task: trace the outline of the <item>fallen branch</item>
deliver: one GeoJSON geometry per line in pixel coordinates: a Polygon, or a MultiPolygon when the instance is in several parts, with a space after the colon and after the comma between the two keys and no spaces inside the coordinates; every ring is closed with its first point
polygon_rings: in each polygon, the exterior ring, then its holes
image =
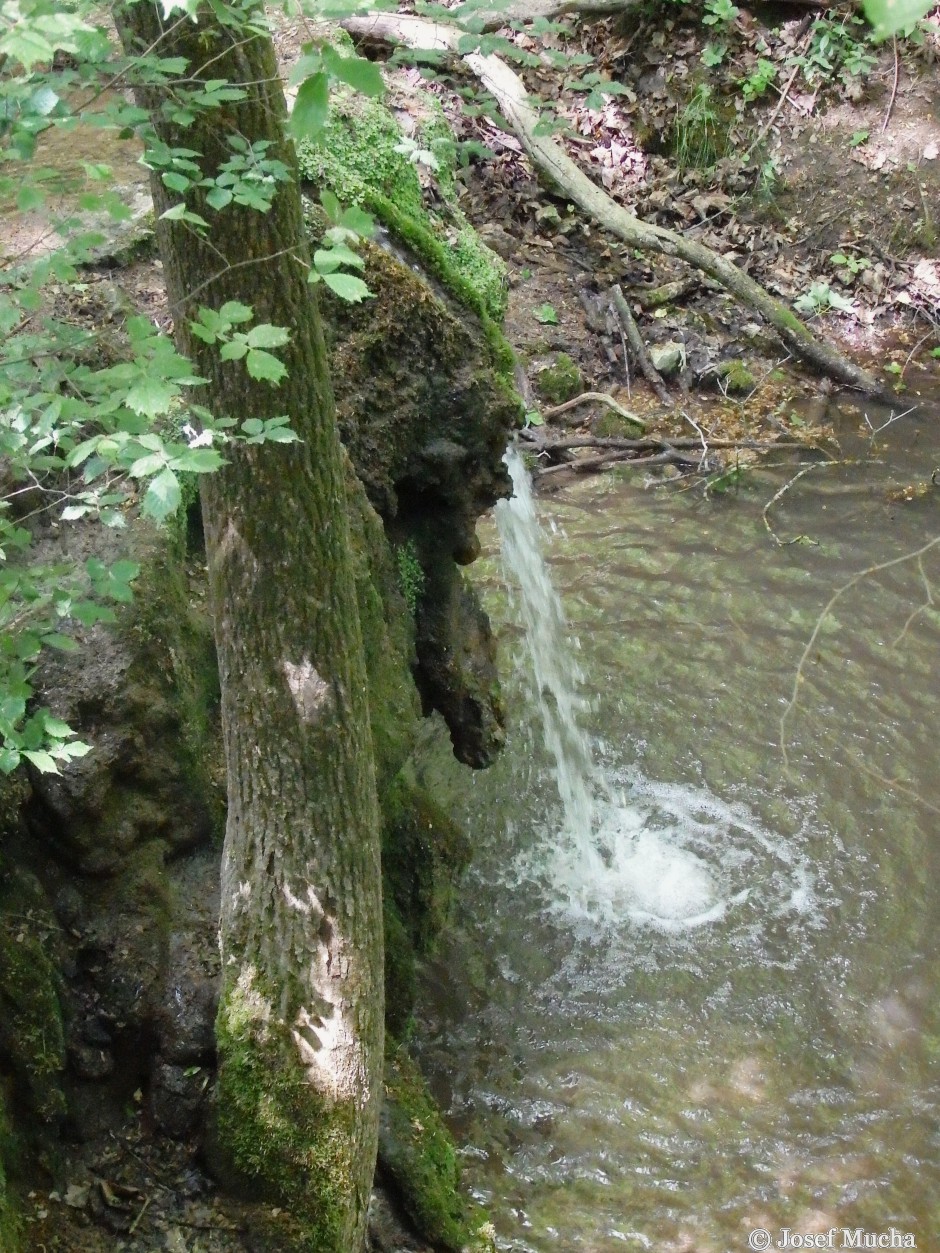
{"type": "Polygon", "coordinates": [[[624,452],[613,452],[605,456],[594,458],[586,458],[563,462],[543,468],[539,468],[536,472],[538,479],[567,469],[577,472],[599,472],[614,464],[625,464],[629,466],[650,466],[670,464],[681,464],[691,469],[695,468],[695,463],[675,450],[667,449],[662,452],[645,457],[632,457],[624,452]]]}
{"type": "MultiPolygon", "coordinates": [[[[732,263],[708,247],[665,228],[642,222],[598,188],[552,138],[537,133],[539,114],[518,75],[497,56],[472,53],[461,58],[492,96],[540,173],[559,188],[567,199],[632,248],[656,252],[681,260],[707,274],[772,325],[793,354],[830,377],[870,395],[884,394],[885,389],[869,374],[830,345],[815,338],[793,312],[732,263]]],[[[405,15],[373,14],[345,19],[341,24],[353,34],[422,49],[446,51],[459,56],[460,29],[434,21],[405,15]]]]}
{"type": "MultiPolygon", "coordinates": [[[[468,16],[478,22],[482,20],[482,29],[488,32],[508,25],[512,22],[533,22],[539,19],[551,21],[564,16],[611,16],[640,8],[643,0],[512,0],[506,5],[495,4],[491,5],[492,15],[487,17],[487,9],[474,6],[468,9],[468,16]]],[[[453,20],[460,21],[461,9],[459,5],[453,12],[453,20]]]]}
{"type": "Polygon", "coordinates": [[[622,418],[642,430],[647,426],[645,420],[639,417],[619,404],[615,399],[606,393],[598,392],[586,392],[574,398],[555,406],[543,410],[541,415],[546,422],[552,421],[575,408],[590,403],[602,403],[622,418]]]}
{"type": "Polygon", "coordinates": [[[639,367],[661,402],[668,408],[672,408],[673,402],[660,374],[652,363],[642,339],[638,327],[621,289],[617,283],[612,289],[613,302],[625,334],[627,343],[639,367]]]}
{"type": "MultiPolygon", "coordinates": [[[[542,439],[532,427],[518,433],[527,441],[535,445],[540,452],[564,451],[581,448],[594,448],[618,451],[643,451],[653,449],[701,450],[701,441],[693,438],[652,436],[634,439],[615,437],[575,436],[553,440],[542,439]]],[[[709,440],[708,449],[768,452],[783,450],[805,450],[813,446],[804,441],[765,441],[729,438],[709,440]]]]}

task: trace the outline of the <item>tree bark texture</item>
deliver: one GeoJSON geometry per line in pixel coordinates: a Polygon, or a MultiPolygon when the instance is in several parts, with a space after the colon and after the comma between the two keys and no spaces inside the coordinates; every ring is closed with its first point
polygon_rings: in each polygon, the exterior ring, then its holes
{"type": "MultiPolygon", "coordinates": [[[[178,343],[207,381],[200,398],[218,416],[266,418],[287,414],[302,443],[232,447],[227,468],[204,479],[203,506],[220,674],[228,785],[228,815],[222,870],[223,985],[219,1017],[218,1139],[222,1157],[266,1195],[289,1207],[297,1222],[296,1249],[355,1253],[362,1247],[375,1159],[383,1054],[383,961],[378,818],[365,672],[352,566],[343,461],[316,301],[306,279],[310,263],[296,178],[281,183],[268,213],[231,204],[215,213],[200,193],[188,195],[188,207],[211,223],[206,235],[158,216],[175,201],[156,175],[153,184],[161,251],[178,343]],[[279,386],[249,378],[244,361],[225,362],[187,329],[200,305],[216,309],[231,299],[253,306],[254,320],[290,328],[290,343],[278,352],[289,373],[279,386]]],[[[227,27],[211,16],[194,23],[176,12],[166,20],[149,0],[120,9],[119,26],[129,53],[158,44],[159,55],[187,57],[189,81],[224,80],[247,87],[246,99],[200,113],[186,130],[170,124],[161,110],[170,91],[139,93],[164,143],[196,150],[202,172],[211,177],[231,154],[228,137],[271,141],[266,155],[295,166],[285,129],[285,106],[271,39],[242,23],[227,27]]]]}

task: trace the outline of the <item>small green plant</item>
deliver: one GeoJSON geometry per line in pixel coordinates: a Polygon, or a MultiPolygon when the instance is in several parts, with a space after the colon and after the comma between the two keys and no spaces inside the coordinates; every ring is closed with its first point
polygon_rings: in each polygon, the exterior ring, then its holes
{"type": "Polygon", "coordinates": [[[533,426],[540,426],[544,425],[544,420],[539,410],[535,409],[531,409],[526,412],[524,416],[524,426],[527,428],[533,426]]]}
{"type": "Polygon", "coordinates": [[[852,301],[833,291],[828,283],[824,281],[817,281],[811,285],[809,291],[800,296],[794,303],[794,307],[798,312],[808,316],[817,316],[833,308],[841,312],[854,313],[857,309],[852,301]]]}
{"type": "Polygon", "coordinates": [[[552,325],[558,325],[558,319],[557,314],[553,306],[547,303],[544,303],[534,310],[533,314],[537,321],[543,324],[552,325]]]}
{"type": "Polygon", "coordinates": [[[424,571],[419,558],[416,544],[413,538],[409,538],[405,543],[397,547],[395,552],[397,568],[397,578],[399,589],[412,617],[416,616],[418,605],[424,593],[426,584],[424,571]]]}
{"type": "Polygon", "coordinates": [[[705,45],[702,51],[700,59],[707,68],[713,68],[722,64],[727,54],[727,46],[723,44],[714,44],[710,42],[705,45]]]}
{"type": "Polygon", "coordinates": [[[713,88],[708,83],[699,83],[695,88],[686,106],[677,116],[674,128],[673,143],[676,161],[680,172],[690,168],[710,169],[726,148],[726,132],[715,100],[713,88]]]}
{"type": "Polygon", "coordinates": [[[814,23],[808,47],[804,53],[789,60],[787,64],[799,66],[808,84],[812,86],[822,81],[838,78],[845,83],[865,76],[876,66],[876,59],[869,50],[867,30],[863,19],[847,14],[839,22],[828,17],[818,17],[814,23]]]}
{"type": "Polygon", "coordinates": [[[706,0],[704,14],[702,20],[705,25],[723,28],[730,26],[740,14],[740,9],[729,0],[706,0]]]}
{"type": "Polygon", "coordinates": [[[863,271],[871,267],[871,261],[867,258],[841,253],[831,254],[830,260],[833,264],[848,272],[853,278],[863,271]]]}
{"type": "Polygon", "coordinates": [[[777,74],[777,67],[773,62],[760,57],[755,68],[750,75],[740,81],[744,102],[750,103],[764,95],[776,78],[777,74]]]}
{"type": "Polygon", "coordinates": [[[854,132],[849,141],[849,147],[854,148],[859,147],[868,141],[870,133],[867,129],[863,129],[854,132]]]}

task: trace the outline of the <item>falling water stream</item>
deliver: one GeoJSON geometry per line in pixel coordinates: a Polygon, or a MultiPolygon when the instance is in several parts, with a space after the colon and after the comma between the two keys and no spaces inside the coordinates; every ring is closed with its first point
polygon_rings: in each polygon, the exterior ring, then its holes
{"type": "Polygon", "coordinates": [[[834,411],[847,463],[807,472],[765,513],[764,507],[798,470],[794,463],[756,470],[735,495],[709,498],[614,476],[585,479],[536,501],[520,460],[509,456],[516,495],[498,508],[480,586],[500,637],[511,722],[505,756],[493,769],[467,776],[442,749],[425,763],[425,780],[462,812],[478,847],[455,934],[427,973],[418,1044],[462,1150],[467,1183],[491,1211],[503,1248],[522,1251],[647,1249],[723,1253],[748,1248],[749,1231],[824,1233],[830,1229],[914,1235],[919,1249],[940,1249],[940,979],[940,866],[936,671],[940,634],[932,580],[940,577],[940,545],[901,561],[940,533],[937,489],[915,492],[940,462],[937,412],[924,411],[872,434],[878,415],[834,411]]]}

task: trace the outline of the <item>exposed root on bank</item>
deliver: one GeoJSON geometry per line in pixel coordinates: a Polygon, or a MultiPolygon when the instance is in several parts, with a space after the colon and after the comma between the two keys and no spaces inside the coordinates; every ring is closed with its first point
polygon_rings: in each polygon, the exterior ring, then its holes
{"type": "MultiPolygon", "coordinates": [[[[518,438],[540,457],[548,457],[550,464],[536,467],[535,473],[539,478],[565,469],[580,473],[601,471],[616,463],[626,463],[630,466],[644,467],[675,464],[691,472],[703,470],[702,442],[698,438],[646,436],[636,438],[616,437],[574,436],[555,439],[531,427],[519,433],[518,438]],[[572,458],[571,452],[581,449],[599,450],[600,456],[572,458]]],[[[708,449],[759,452],[806,449],[807,442],[738,439],[716,439],[708,441],[708,449]]]]}
{"type": "Polygon", "coordinates": [[[735,265],[704,245],[660,226],[643,223],[594,184],[553,138],[538,133],[539,114],[520,77],[499,57],[475,52],[461,56],[459,46],[464,33],[455,26],[418,17],[378,13],[345,19],[341,25],[358,37],[420,49],[447,52],[459,57],[494,99],[539,173],[588,216],[632,248],[677,258],[709,276],[773,327],[792,354],[830,378],[872,396],[887,396],[887,388],[831,345],[815,337],[793,312],[735,265]]]}
{"type": "Polygon", "coordinates": [[[622,406],[611,396],[602,392],[589,391],[562,403],[543,410],[541,416],[547,422],[551,422],[574,409],[590,403],[600,403],[631,424],[643,431],[646,427],[646,421],[622,406]]]}

